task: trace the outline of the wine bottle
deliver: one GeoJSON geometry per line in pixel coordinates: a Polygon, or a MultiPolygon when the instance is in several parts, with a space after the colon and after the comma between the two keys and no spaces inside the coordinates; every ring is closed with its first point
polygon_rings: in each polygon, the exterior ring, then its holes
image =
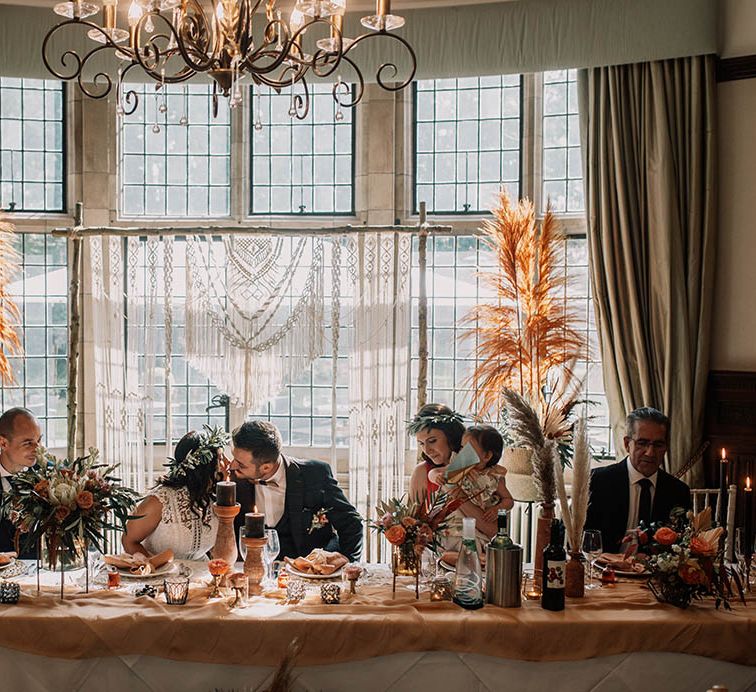
{"type": "Polygon", "coordinates": [[[498,510],[497,519],[497,524],[498,530],[491,540],[489,546],[490,548],[499,549],[510,549],[514,544],[508,533],[507,525],[508,519],[508,514],[506,510],[498,510]]]}
{"type": "Polygon", "coordinates": [[[543,551],[543,571],[541,604],[542,608],[554,611],[562,611],[565,606],[565,593],[566,555],[564,547],[564,526],[560,520],[553,518],[551,526],[551,533],[549,545],[543,551]]]}
{"type": "Polygon", "coordinates": [[[477,551],[475,532],[475,518],[465,517],[463,521],[463,530],[462,541],[457,562],[453,601],[462,607],[468,609],[477,609],[482,607],[484,603],[482,585],[482,575],[480,562],[477,551]]]}

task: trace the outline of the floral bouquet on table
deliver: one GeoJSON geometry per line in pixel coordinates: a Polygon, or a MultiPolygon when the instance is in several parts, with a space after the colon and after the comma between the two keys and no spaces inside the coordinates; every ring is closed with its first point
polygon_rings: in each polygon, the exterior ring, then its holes
{"type": "Polygon", "coordinates": [[[25,550],[32,550],[45,539],[48,555],[48,566],[54,570],[60,551],[66,551],[70,557],[85,552],[85,545],[90,542],[101,552],[105,552],[104,539],[105,531],[123,529],[138,496],[134,490],[120,485],[120,479],[112,475],[117,467],[97,463],[99,451],[91,447],[87,455],[71,461],[58,459],[40,447],[35,465],[9,478],[13,489],[3,496],[0,512],[11,520],[17,528],[15,539],[17,546],[21,540],[25,550]]]}
{"type": "Polygon", "coordinates": [[[400,498],[392,498],[377,505],[376,511],[379,521],[371,523],[371,528],[384,536],[394,548],[393,566],[395,574],[418,574],[422,552],[427,548],[437,554],[440,547],[440,538],[447,527],[446,521],[448,517],[470,498],[462,493],[448,493],[438,492],[429,497],[428,501],[422,503],[405,501],[405,495],[400,498]]]}
{"type": "Polygon", "coordinates": [[[647,529],[643,525],[636,531],[637,541],[626,552],[626,556],[638,550],[638,560],[643,562],[650,575],[648,586],[658,600],[685,609],[692,601],[712,597],[717,608],[721,605],[730,610],[729,599],[734,595],[729,578],[733,576],[740,598],[744,599],[742,589],[736,577],[724,566],[722,536],[724,529],[720,527],[712,528],[711,507],[696,515],[678,507],[671,512],[669,523],[654,523],[647,529]]]}

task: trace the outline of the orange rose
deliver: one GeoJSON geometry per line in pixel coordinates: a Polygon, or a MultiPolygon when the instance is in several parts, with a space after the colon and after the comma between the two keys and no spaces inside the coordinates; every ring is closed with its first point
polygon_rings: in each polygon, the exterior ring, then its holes
{"type": "Polygon", "coordinates": [[[84,490],[77,494],[76,502],[80,509],[85,510],[89,509],[93,506],[94,502],[94,498],[92,493],[88,490],[84,490]]]}
{"type": "Polygon", "coordinates": [[[39,495],[44,498],[48,498],[48,493],[49,483],[46,479],[42,479],[36,483],[33,489],[35,493],[39,495]]]}
{"type": "Polygon", "coordinates": [[[209,573],[213,576],[220,576],[226,574],[230,570],[231,566],[226,560],[222,559],[213,559],[208,562],[208,569],[209,573]]]}
{"type": "Polygon", "coordinates": [[[701,556],[715,556],[717,553],[717,546],[712,546],[704,540],[698,537],[693,537],[690,542],[690,549],[693,554],[701,556]]]}
{"type": "Polygon", "coordinates": [[[702,585],[707,583],[707,576],[697,561],[692,560],[685,563],[679,567],[678,572],[684,582],[689,585],[702,585]]]}
{"type": "Polygon", "coordinates": [[[70,513],[69,508],[63,505],[61,505],[56,508],[55,515],[56,519],[61,523],[67,518],[70,513]]]}
{"type": "Polygon", "coordinates": [[[661,527],[654,533],[653,539],[659,544],[668,546],[674,544],[678,539],[678,534],[673,529],[666,527],[661,527]]]}
{"type": "Polygon", "coordinates": [[[404,528],[400,525],[394,525],[385,531],[386,538],[391,544],[396,545],[401,545],[405,540],[406,536],[406,532],[404,528]]]}
{"type": "Polygon", "coordinates": [[[401,522],[404,527],[408,529],[416,525],[417,524],[417,520],[412,517],[407,516],[409,517],[404,517],[401,522]]]}

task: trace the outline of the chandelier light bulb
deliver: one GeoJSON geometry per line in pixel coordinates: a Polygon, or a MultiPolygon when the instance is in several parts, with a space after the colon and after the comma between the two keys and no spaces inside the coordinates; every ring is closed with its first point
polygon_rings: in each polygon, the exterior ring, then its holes
{"type": "Polygon", "coordinates": [[[131,4],[128,11],[128,22],[130,27],[136,26],[136,24],[141,18],[143,14],[143,8],[135,1],[137,0],[132,0],[131,4]]]}

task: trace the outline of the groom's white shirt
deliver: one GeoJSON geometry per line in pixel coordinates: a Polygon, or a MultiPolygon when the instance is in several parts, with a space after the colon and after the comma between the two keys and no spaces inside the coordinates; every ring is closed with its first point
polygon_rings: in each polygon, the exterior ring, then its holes
{"type": "Polygon", "coordinates": [[[10,478],[13,474],[8,471],[3,465],[0,460],[0,482],[2,486],[3,491],[10,491],[11,487],[8,478],[10,478]]]}
{"type": "Polygon", "coordinates": [[[286,483],[286,463],[283,457],[275,474],[268,481],[268,485],[256,485],[255,499],[257,506],[257,511],[265,514],[265,525],[272,528],[276,526],[283,516],[285,505],[286,483]],[[275,482],[275,486],[269,484],[275,482]]]}

